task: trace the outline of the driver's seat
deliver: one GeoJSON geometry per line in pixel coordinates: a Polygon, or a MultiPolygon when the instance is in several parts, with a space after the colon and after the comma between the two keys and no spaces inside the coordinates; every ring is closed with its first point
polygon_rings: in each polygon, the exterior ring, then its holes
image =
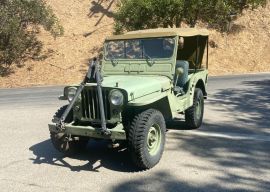
{"type": "Polygon", "coordinates": [[[189,62],[184,60],[178,60],[177,59],[176,64],[175,70],[180,67],[181,69],[182,67],[183,73],[181,76],[180,74],[177,80],[177,76],[175,73],[174,80],[174,85],[175,85],[174,89],[176,93],[180,93],[184,94],[186,85],[188,81],[188,76],[189,62]]]}
{"type": "MultiPolygon", "coordinates": [[[[182,74],[184,75],[179,76],[177,81],[176,84],[176,85],[180,87],[184,87],[186,84],[188,80],[188,76],[189,62],[184,60],[178,60],[177,59],[176,64],[175,70],[180,67],[182,68],[184,73],[182,74]]],[[[177,75],[175,75],[174,79],[174,83],[176,81],[177,75]]]]}

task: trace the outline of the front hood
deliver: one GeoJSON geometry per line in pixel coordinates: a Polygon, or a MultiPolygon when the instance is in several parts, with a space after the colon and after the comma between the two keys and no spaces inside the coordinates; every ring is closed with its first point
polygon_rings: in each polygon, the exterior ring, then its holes
{"type": "Polygon", "coordinates": [[[122,76],[119,75],[115,76],[110,76],[104,77],[102,84],[103,87],[113,87],[125,90],[127,92],[129,101],[133,99],[139,98],[143,96],[151,94],[151,93],[160,92],[162,89],[165,90],[170,88],[170,80],[168,77],[162,76],[136,76],[128,75],[122,76]]]}

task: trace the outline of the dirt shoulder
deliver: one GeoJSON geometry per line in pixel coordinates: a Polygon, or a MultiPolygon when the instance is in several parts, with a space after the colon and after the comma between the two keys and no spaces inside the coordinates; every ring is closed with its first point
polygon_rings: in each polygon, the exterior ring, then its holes
{"type": "MultiPolygon", "coordinates": [[[[26,61],[22,67],[12,66],[12,73],[4,77],[0,77],[0,87],[4,88],[13,87],[27,87],[35,85],[51,85],[76,83],[80,82],[86,71],[89,59],[97,55],[100,48],[106,36],[111,35],[113,30],[113,10],[116,8],[115,1],[105,1],[101,0],[89,2],[88,0],[83,0],[79,1],[73,0],[68,1],[62,0],[55,1],[53,0],[46,0],[60,20],[65,30],[65,35],[56,39],[52,38],[47,32],[42,31],[38,37],[44,42],[44,52],[46,59],[39,61],[26,61]]],[[[211,36],[210,37],[211,41],[215,42],[215,48],[210,48],[209,57],[209,69],[210,75],[218,75],[235,74],[255,72],[270,72],[270,2],[265,8],[259,8],[252,12],[248,11],[244,12],[242,16],[236,20],[231,34],[226,35],[210,29],[211,36]]]]}

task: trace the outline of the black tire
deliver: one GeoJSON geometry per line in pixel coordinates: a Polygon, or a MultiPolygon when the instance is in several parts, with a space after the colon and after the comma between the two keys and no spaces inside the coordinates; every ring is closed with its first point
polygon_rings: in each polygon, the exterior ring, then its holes
{"type": "Polygon", "coordinates": [[[128,148],[132,159],[134,163],[138,168],[143,169],[149,169],[155,166],[160,160],[164,151],[166,127],[164,118],[162,114],[158,111],[153,109],[149,109],[135,116],[131,124],[128,136],[128,148]],[[152,129],[156,129],[158,133],[156,134],[158,139],[154,141],[150,139],[152,135],[151,129],[153,131],[152,129]],[[150,138],[148,137],[150,133],[150,138]],[[150,148],[156,146],[152,149],[150,148]]]}
{"type": "MultiPolygon", "coordinates": [[[[58,133],[54,132],[50,132],[50,135],[51,141],[54,147],[60,152],[66,155],[66,156],[70,156],[77,153],[82,150],[86,148],[89,139],[88,138],[88,137],[77,136],[71,135],[72,136],[67,135],[64,133],[60,132],[58,133]]],[[[58,119],[60,119],[67,107],[67,105],[66,105],[62,107],[55,113],[55,114],[52,121],[56,123],[58,119]]],[[[73,118],[73,116],[72,111],[67,117],[65,122],[67,123],[71,123],[73,118]]]]}
{"type": "Polygon", "coordinates": [[[200,127],[202,123],[204,111],[204,97],[201,89],[196,87],[193,100],[193,105],[185,111],[185,121],[189,129],[195,129],[200,127]]]}
{"type": "Polygon", "coordinates": [[[124,129],[126,133],[127,136],[129,134],[130,126],[131,128],[132,120],[133,120],[135,115],[133,110],[130,109],[128,110],[123,111],[122,116],[122,123],[124,127],[124,129]]]}
{"type": "MultiPolygon", "coordinates": [[[[68,106],[69,105],[65,105],[63,106],[57,110],[57,111],[53,117],[52,121],[53,123],[57,123],[60,119],[62,115],[65,111],[68,106]]],[[[71,111],[66,118],[65,122],[67,123],[71,123],[73,119],[73,112],[71,111]]]]}

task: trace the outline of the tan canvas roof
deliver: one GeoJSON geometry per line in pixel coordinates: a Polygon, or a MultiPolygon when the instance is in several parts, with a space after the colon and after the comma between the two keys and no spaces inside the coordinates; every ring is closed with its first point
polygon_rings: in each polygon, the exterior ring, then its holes
{"type": "Polygon", "coordinates": [[[209,34],[208,30],[204,29],[188,28],[157,28],[155,29],[151,29],[134,31],[128,32],[122,35],[116,35],[106,38],[106,40],[112,40],[129,39],[144,38],[157,37],[176,36],[176,35],[185,37],[194,36],[208,36],[209,34]]]}

